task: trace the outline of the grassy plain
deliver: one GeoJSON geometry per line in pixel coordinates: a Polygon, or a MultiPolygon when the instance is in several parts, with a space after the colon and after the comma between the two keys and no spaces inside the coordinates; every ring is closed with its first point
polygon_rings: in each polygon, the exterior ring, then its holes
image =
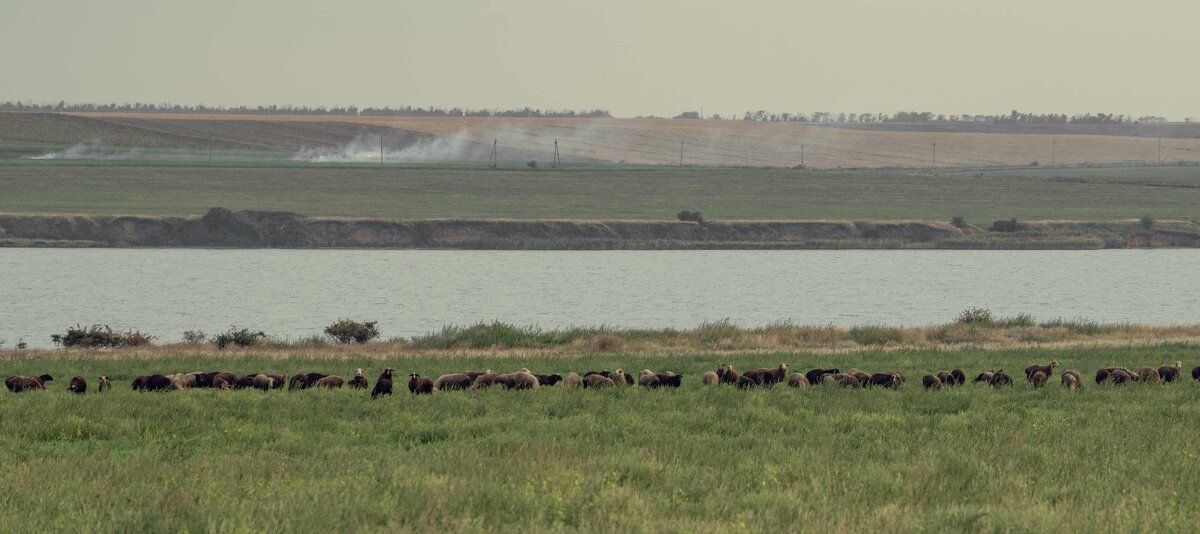
{"type": "Polygon", "coordinates": [[[902,219],[947,220],[958,214],[979,225],[998,219],[1132,219],[1148,213],[1160,218],[1193,219],[1200,201],[1200,167],[1148,167],[909,171],[805,171],[781,169],[695,169],[595,167],[559,170],[495,169],[461,166],[369,166],[148,164],[124,162],[32,162],[25,160],[0,160],[0,212],[26,213],[198,215],[215,205],[235,209],[283,210],[318,216],[405,218],[481,218],[670,219],[681,209],[698,210],[711,219],[902,219]]]}
{"type": "Polygon", "coordinates": [[[839,531],[1193,531],[1200,527],[1200,503],[1189,497],[1200,491],[1200,386],[1190,380],[1167,386],[1096,387],[1089,379],[1083,390],[1069,393],[1057,385],[1037,392],[1022,381],[1000,390],[970,384],[962,388],[928,393],[915,384],[926,370],[960,367],[971,373],[1000,366],[1011,371],[1052,359],[1086,374],[1115,362],[1132,367],[1198,358],[1196,344],[1146,347],[988,350],[874,350],[837,354],[702,351],[668,357],[652,353],[592,352],[558,355],[466,351],[433,356],[340,354],[313,358],[246,351],[223,354],[176,352],[153,357],[72,351],[4,354],[3,373],[52,373],[57,379],[46,392],[0,395],[0,500],[14,530],[190,531],[267,530],[478,530],[839,531]],[[417,399],[405,393],[374,402],[362,391],[133,393],[127,385],[132,375],[157,371],[221,369],[239,372],[319,370],[347,374],[361,365],[373,378],[384,365],[430,375],[465,369],[529,367],[541,373],[608,368],[674,370],[688,376],[680,391],[649,391],[640,389],[449,392],[417,399]],[[721,360],[744,369],[787,362],[795,368],[835,366],[903,370],[911,379],[900,391],[824,388],[746,391],[699,385],[699,374],[721,360]],[[64,390],[72,374],[114,376],[114,391],[77,397],[64,390]]]}

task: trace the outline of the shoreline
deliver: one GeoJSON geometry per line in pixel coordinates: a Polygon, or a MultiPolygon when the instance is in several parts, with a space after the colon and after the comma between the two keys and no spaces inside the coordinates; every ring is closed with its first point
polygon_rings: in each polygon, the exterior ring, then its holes
{"type": "Polygon", "coordinates": [[[1132,248],[1200,248],[1200,224],[1182,220],[1154,221],[1149,227],[1136,220],[1096,221],[999,221],[987,229],[968,224],[921,220],[725,220],[700,223],[666,220],[504,219],[428,219],[408,220],[342,217],[309,217],[291,212],[241,211],[214,208],[199,217],[0,213],[0,247],[78,248],[377,249],[542,250],[1062,250],[1086,250],[1132,248]]]}

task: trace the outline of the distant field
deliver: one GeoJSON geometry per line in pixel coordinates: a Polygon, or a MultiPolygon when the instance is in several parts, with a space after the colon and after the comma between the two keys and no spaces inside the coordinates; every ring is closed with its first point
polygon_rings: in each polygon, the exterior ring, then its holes
{"type": "Polygon", "coordinates": [[[1054,359],[1089,376],[1095,368],[1117,363],[1133,367],[1197,358],[1195,347],[985,351],[976,349],[860,352],[836,355],[801,353],[646,355],[595,353],[548,357],[501,353],[484,356],[289,358],[240,353],[217,357],[180,353],[147,360],[74,353],[28,357],[8,353],[5,373],[54,375],[49,391],[18,394],[0,391],[0,500],[22,531],[96,529],[123,532],[175,530],[182,524],[192,531],[572,531],[786,532],[791,531],[1194,531],[1200,523],[1200,504],[1187,496],[1200,493],[1200,387],[1190,379],[1172,385],[1095,386],[1089,378],[1081,391],[1066,392],[1055,379],[1044,391],[1034,391],[1019,373],[1027,364],[1054,359]],[[364,391],[194,391],[135,394],[127,385],[134,374],[202,369],[288,373],[319,371],[350,375],[355,367],[366,368],[372,384],[384,365],[431,376],[468,369],[529,367],[543,373],[615,368],[673,370],[686,376],[680,390],[621,389],[451,392],[412,398],[399,379],[395,396],[372,401],[364,391]],[[794,368],[831,367],[905,371],[910,381],[899,390],[853,390],[830,386],[753,390],[701,386],[698,376],[722,360],[743,370],[787,362],[794,368]],[[972,374],[999,366],[1019,375],[1015,386],[998,389],[974,384],[934,393],[920,389],[920,374],[957,366],[972,374]],[[65,392],[66,381],[74,375],[114,377],[113,391],[79,397],[65,392]]]}
{"type": "MultiPolygon", "coordinates": [[[[449,118],[336,116],[138,114],[100,113],[74,115],[2,113],[0,117],[0,146],[21,146],[35,154],[40,147],[59,147],[98,140],[111,145],[131,147],[236,148],[295,152],[303,149],[341,149],[350,144],[365,159],[381,137],[397,161],[424,162],[445,157],[454,162],[486,163],[494,140],[498,142],[500,159],[510,162],[551,161],[556,139],[565,162],[621,162],[657,165],[678,165],[682,141],[685,165],[792,167],[802,163],[811,168],[925,167],[934,165],[965,166],[1055,164],[1159,162],[1158,142],[1139,127],[1126,132],[1082,127],[1061,127],[1038,133],[1003,128],[931,131],[924,127],[898,125],[894,128],[852,128],[823,125],[737,121],[647,119],[449,118]],[[402,155],[402,149],[420,147],[402,155]]],[[[1200,161],[1200,142],[1190,125],[1174,125],[1167,131],[1178,136],[1162,140],[1162,161],[1200,161]]]]}
{"type": "Polygon", "coordinates": [[[714,219],[903,219],[946,220],[958,214],[977,224],[1010,217],[1025,219],[1129,219],[1149,213],[1159,218],[1196,219],[1200,202],[1200,167],[1167,167],[1064,169],[1031,168],[993,171],[879,172],[591,167],[573,170],[488,169],[477,167],[262,165],[253,166],[140,164],[127,162],[41,162],[0,160],[0,211],[19,213],[61,213],[199,215],[211,207],[292,211],[308,215],[419,219],[457,217],[510,218],[669,219],[682,209],[697,210],[714,219]]]}

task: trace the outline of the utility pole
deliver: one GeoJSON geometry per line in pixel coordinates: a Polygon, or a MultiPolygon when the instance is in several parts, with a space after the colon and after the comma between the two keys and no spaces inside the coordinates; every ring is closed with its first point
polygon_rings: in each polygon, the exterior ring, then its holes
{"type": "Polygon", "coordinates": [[[212,142],[213,138],[211,133],[209,134],[208,151],[208,163],[211,165],[213,161],[213,151],[212,142]]]}
{"type": "Polygon", "coordinates": [[[498,156],[497,149],[498,143],[497,139],[494,139],[493,144],[493,148],[490,155],[488,165],[491,168],[495,168],[498,163],[498,156]]]}
{"type": "Polygon", "coordinates": [[[559,168],[560,164],[560,158],[559,153],[558,142],[556,138],[554,141],[554,159],[553,168],[559,168]]]}
{"type": "Polygon", "coordinates": [[[932,162],[931,167],[936,168],[936,142],[933,142],[932,147],[932,162]]]}
{"type": "Polygon", "coordinates": [[[806,145],[802,143],[801,150],[801,160],[800,164],[802,168],[805,168],[805,153],[806,145]]]}
{"type": "Polygon", "coordinates": [[[1054,166],[1056,163],[1056,137],[1052,137],[1052,149],[1051,166],[1054,166]]]}
{"type": "Polygon", "coordinates": [[[1158,157],[1158,163],[1160,166],[1163,162],[1162,155],[1162,138],[1160,137],[1159,136],[1157,145],[1158,157]]]}
{"type": "Polygon", "coordinates": [[[384,157],[383,138],[382,133],[379,137],[379,141],[380,151],[379,157],[380,167],[382,168],[384,164],[384,157]]]}
{"type": "Polygon", "coordinates": [[[680,145],[680,161],[679,165],[681,169],[683,167],[684,157],[684,142],[685,141],[681,140],[680,145]]]}

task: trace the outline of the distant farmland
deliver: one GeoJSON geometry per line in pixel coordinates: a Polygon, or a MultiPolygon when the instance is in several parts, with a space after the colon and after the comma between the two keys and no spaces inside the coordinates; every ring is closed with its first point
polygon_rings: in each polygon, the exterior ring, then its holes
{"type": "MultiPolygon", "coordinates": [[[[1146,136],[1145,128],[1130,131],[1130,135],[1113,135],[1119,131],[1064,127],[1040,133],[981,133],[987,126],[976,126],[967,131],[932,131],[928,128],[894,126],[890,129],[854,128],[825,125],[739,121],[641,119],[498,118],[145,114],[96,113],[75,115],[0,113],[0,146],[34,151],[39,147],[68,145],[97,139],[115,146],[252,149],[294,152],[303,148],[337,148],[358,139],[373,143],[382,135],[391,152],[422,142],[452,141],[461,162],[485,163],[496,140],[502,161],[551,161],[555,139],[566,163],[626,162],[632,164],[679,165],[682,141],[684,165],[790,167],[801,164],[817,169],[952,166],[1008,166],[1136,163],[1159,162],[1159,140],[1146,136]]],[[[1200,162],[1200,139],[1188,138],[1188,132],[1174,127],[1160,144],[1163,162],[1200,162]]]]}

